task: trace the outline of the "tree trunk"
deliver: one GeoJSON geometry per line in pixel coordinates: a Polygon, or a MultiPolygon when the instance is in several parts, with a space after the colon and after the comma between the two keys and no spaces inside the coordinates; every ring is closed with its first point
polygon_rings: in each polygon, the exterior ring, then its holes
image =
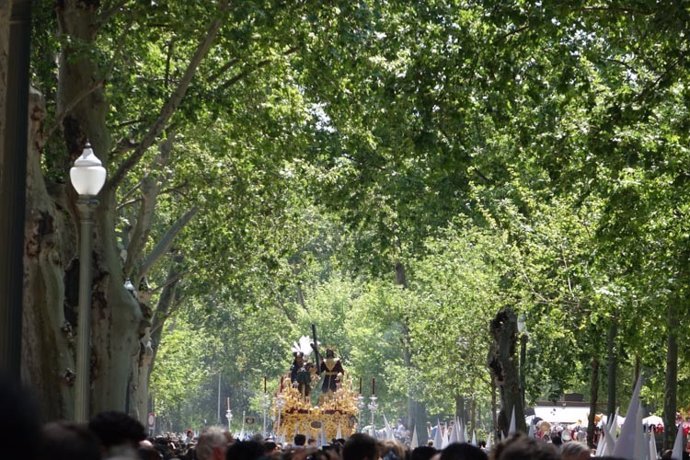
{"type": "Polygon", "coordinates": [[[490,330],[493,338],[489,355],[489,368],[500,391],[501,403],[501,410],[499,415],[498,428],[507,435],[512,414],[514,410],[517,431],[526,432],[524,412],[520,387],[520,379],[518,369],[515,362],[517,329],[517,317],[511,308],[503,308],[491,322],[490,330]]]}
{"type": "Polygon", "coordinates": [[[55,187],[52,197],[48,191],[42,176],[40,153],[42,146],[41,132],[45,110],[41,95],[32,90],[29,107],[31,124],[29,134],[27,170],[27,209],[24,264],[25,271],[24,304],[30,307],[24,309],[23,320],[23,352],[22,371],[36,392],[43,416],[48,420],[62,418],[71,419],[73,415],[73,400],[72,387],[75,375],[74,349],[76,342],[76,321],[77,291],[67,292],[65,281],[70,278],[77,279],[78,267],[72,271],[64,263],[71,260],[76,249],[76,227],[69,222],[67,214],[57,209],[67,209],[64,185],[55,187]]]}
{"type": "Polygon", "coordinates": [[[137,417],[139,421],[145,424],[150,405],[149,389],[150,381],[165,322],[175,304],[176,298],[176,291],[180,273],[179,264],[182,260],[182,256],[176,256],[167,276],[167,281],[162,291],[156,308],[150,321],[150,325],[146,327],[145,333],[140,342],[140,350],[136,372],[137,378],[137,386],[130,389],[131,399],[130,405],[135,408],[133,415],[137,417]]]}
{"type": "Polygon", "coordinates": [[[414,414],[414,418],[412,421],[412,425],[410,425],[410,430],[412,430],[416,427],[418,437],[418,441],[420,446],[425,445],[429,439],[427,431],[427,423],[428,419],[425,404],[411,399],[411,403],[415,405],[414,406],[412,412],[414,414]]]}
{"type": "Polygon", "coordinates": [[[497,396],[497,386],[495,380],[492,375],[491,386],[491,413],[492,431],[492,435],[496,436],[498,432],[498,420],[497,413],[498,415],[497,396]]]}
{"type": "Polygon", "coordinates": [[[455,399],[455,416],[460,419],[463,423],[466,421],[465,416],[466,409],[465,404],[465,398],[461,395],[456,395],[454,399],[455,399]]]}
{"type": "MultiPolygon", "coordinates": [[[[407,394],[408,398],[407,404],[408,408],[407,421],[407,426],[411,428],[415,425],[418,427],[418,435],[421,444],[421,436],[427,437],[421,433],[426,433],[426,429],[419,429],[426,426],[426,409],[419,413],[418,408],[426,408],[420,402],[414,399],[412,389],[408,388],[407,394]],[[420,421],[424,424],[419,425],[420,421]]],[[[409,330],[406,317],[403,320],[403,336],[401,340],[403,347],[403,356],[406,367],[412,371],[413,364],[412,361],[409,330]]],[[[406,289],[407,283],[405,267],[400,261],[395,264],[396,283],[406,289]]]]}
{"type": "MultiPolygon", "coordinates": [[[[25,336],[24,345],[33,352],[22,364],[31,383],[37,390],[47,418],[72,418],[73,396],[70,386],[74,377],[73,349],[78,288],[78,263],[94,264],[91,312],[91,413],[109,409],[124,410],[132,360],[138,351],[139,320],[141,316],[137,305],[123,286],[121,261],[115,245],[114,198],[112,194],[101,195],[96,215],[92,261],[79,261],[76,253],[79,216],[75,204],[77,196],[68,184],[46,187],[41,171],[39,153],[43,143],[34,136],[30,150],[28,196],[31,203],[27,213],[26,284],[25,294],[33,308],[27,312],[24,320],[25,336]]],[[[66,45],[61,55],[58,88],[58,111],[74,106],[64,119],[63,126],[67,154],[64,163],[69,164],[82,152],[86,138],[90,139],[96,153],[106,166],[110,149],[109,137],[105,122],[106,104],[101,86],[83,97],[84,88],[92,88],[99,79],[97,66],[88,60],[87,54],[66,45]]],[[[61,34],[74,37],[76,42],[88,44],[93,42],[96,2],[63,1],[57,9],[61,34]]],[[[39,119],[38,111],[34,111],[31,119],[39,119]]]]}
{"type": "MultiPolygon", "coordinates": [[[[12,0],[0,0],[0,114],[3,114],[0,117],[0,148],[4,149],[4,133],[6,120],[4,115],[6,111],[7,81],[8,65],[9,43],[9,21],[12,4],[12,0]]],[[[3,155],[0,155],[0,170],[2,170],[3,155]]]]}
{"type": "Polygon", "coordinates": [[[616,347],[617,325],[616,321],[614,319],[609,327],[607,335],[607,351],[608,349],[607,361],[607,416],[611,416],[615,414],[616,410],[616,387],[617,365],[617,351],[616,347]]]}
{"type": "Polygon", "coordinates": [[[678,361],[678,348],[676,328],[677,317],[675,307],[672,303],[668,308],[667,315],[667,329],[668,333],[667,342],[666,368],[664,394],[664,426],[663,449],[670,449],[675,441],[676,429],[677,393],[678,361]]]}
{"type": "Polygon", "coordinates": [[[476,429],[477,415],[478,406],[475,398],[472,398],[471,403],[471,409],[469,423],[469,433],[468,431],[469,436],[472,436],[476,429]]]}
{"type": "Polygon", "coordinates": [[[595,418],[598,400],[599,380],[599,366],[600,366],[598,358],[594,356],[591,362],[590,394],[590,403],[588,419],[587,438],[589,447],[594,449],[595,418]]]}

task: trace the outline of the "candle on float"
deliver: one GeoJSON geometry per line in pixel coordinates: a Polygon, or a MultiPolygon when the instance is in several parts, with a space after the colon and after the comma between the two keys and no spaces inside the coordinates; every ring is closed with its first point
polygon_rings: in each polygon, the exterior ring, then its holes
{"type": "Polygon", "coordinates": [[[230,408],[230,399],[231,398],[227,397],[227,409],[229,412],[230,408]]]}
{"type": "Polygon", "coordinates": [[[362,394],[362,377],[360,377],[359,380],[359,394],[362,394]]]}
{"type": "Polygon", "coordinates": [[[267,390],[267,378],[268,377],[264,376],[264,391],[266,394],[267,390]]]}
{"type": "Polygon", "coordinates": [[[372,378],[372,395],[375,395],[375,378],[372,378]]]}

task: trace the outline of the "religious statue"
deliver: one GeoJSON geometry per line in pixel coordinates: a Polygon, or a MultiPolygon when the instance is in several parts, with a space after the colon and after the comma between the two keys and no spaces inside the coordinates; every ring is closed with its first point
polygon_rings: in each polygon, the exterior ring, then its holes
{"type": "Polygon", "coordinates": [[[322,393],[334,392],[338,389],[338,384],[344,373],[344,369],[340,360],[341,359],[336,358],[334,350],[330,349],[326,349],[326,358],[321,361],[320,368],[320,372],[323,373],[322,393]]]}
{"type": "Polygon", "coordinates": [[[311,392],[311,385],[315,369],[313,363],[309,362],[308,358],[312,350],[311,344],[308,337],[302,336],[299,342],[293,343],[293,355],[294,359],[290,369],[290,378],[292,386],[298,389],[299,393],[305,398],[309,396],[311,392]]]}

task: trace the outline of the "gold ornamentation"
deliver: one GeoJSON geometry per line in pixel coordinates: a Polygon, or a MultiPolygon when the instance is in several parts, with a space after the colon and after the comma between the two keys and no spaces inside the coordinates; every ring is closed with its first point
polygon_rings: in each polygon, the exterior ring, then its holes
{"type": "Polygon", "coordinates": [[[355,432],[359,411],[357,407],[357,393],[352,390],[352,383],[350,379],[343,379],[339,387],[335,392],[320,395],[318,405],[313,406],[309,398],[303,398],[296,388],[292,387],[289,375],[285,375],[280,390],[284,404],[281,411],[274,403],[272,410],[272,414],[276,423],[275,434],[290,439],[297,433],[304,434],[315,439],[319,439],[321,430],[318,426],[323,427],[325,437],[327,441],[336,438],[339,426],[342,437],[348,437],[355,432]]]}

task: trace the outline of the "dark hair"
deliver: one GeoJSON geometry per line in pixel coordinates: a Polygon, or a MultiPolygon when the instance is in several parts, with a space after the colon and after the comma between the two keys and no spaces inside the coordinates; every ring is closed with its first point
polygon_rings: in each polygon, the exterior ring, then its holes
{"type": "Polygon", "coordinates": [[[519,433],[510,437],[503,442],[497,445],[492,455],[492,459],[501,460],[558,460],[560,457],[557,451],[553,445],[540,442],[528,437],[524,433],[519,433]]]}
{"type": "Polygon", "coordinates": [[[0,372],[0,408],[2,408],[2,417],[0,417],[0,430],[5,438],[2,449],[2,456],[8,458],[35,459],[38,452],[38,445],[36,441],[40,436],[41,428],[38,407],[32,394],[20,384],[19,378],[13,378],[6,374],[0,372]]]}
{"type": "Polygon", "coordinates": [[[377,441],[369,435],[364,433],[355,433],[348,439],[343,447],[342,454],[342,460],[362,460],[366,459],[371,460],[376,460],[378,457],[378,448],[377,441]]]}
{"type": "Polygon", "coordinates": [[[296,434],[294,437],[294,445],[299,446],[304,446],[306,443],[306,436],[303,434],[296,434]]]}
{"type": "Polygon", "coordinates": [[[116,411],[105,411],[94,416],[90,421],[88,427],[100,440],[101,444],[107,449],[114,446],[126,444],[136,447],[138,443],[146,438],[146,432],[144,426],[138,421],[132,417],[122,412],[116,411]]]}
{"type": "Polygon", "coordinates": [[[239,441],[232,444],[228,447],[226,454],[226,460],[256,460],[262,457],[264,453],[263,445],[259,442],[251,440],[249,441],[239,441]]]}
{"type": "Polygon", "coordinates": [[[430,460],[437,452],[436,448],[426,445],[420,446],[412,450],[410,460],[430,460]]]}
{"type": "Polygon", "coordinates": [[[100,446],[98,438],[83,425],[65,421],[47,423],[43,428],[42,433],[41,447],[40,448],[42,458],[49,458],[52,460],[70,460],[74,459],[93,460],[100,460],[101,456],[100,446]]]}
{"type": "Polygon", "coordinates": [[[472,445],[467,443],[452,443],[442,450],[440,457],[440,460],[488,460],[487,454],[478,447],[472,445]]]}

